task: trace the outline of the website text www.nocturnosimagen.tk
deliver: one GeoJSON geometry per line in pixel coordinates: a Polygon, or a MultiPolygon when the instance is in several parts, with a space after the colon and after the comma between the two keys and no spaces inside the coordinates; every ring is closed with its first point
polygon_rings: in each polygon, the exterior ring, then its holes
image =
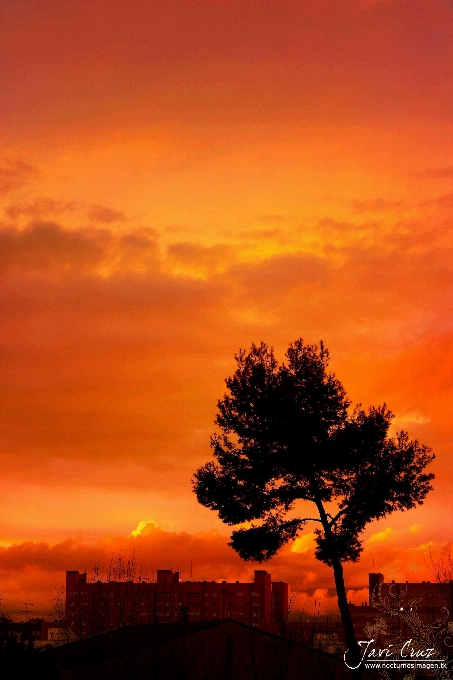
{"type": "Polygon", "coordinates": [[[419,669],[438,670],[447,668],[446,662],[441,660],[434,660],[427,662],[417,661],[397,660],[389,661],[384,661],[368,662],[364,664],[365,668],[370,669],[378,670],[401,669],[419,669]]]}

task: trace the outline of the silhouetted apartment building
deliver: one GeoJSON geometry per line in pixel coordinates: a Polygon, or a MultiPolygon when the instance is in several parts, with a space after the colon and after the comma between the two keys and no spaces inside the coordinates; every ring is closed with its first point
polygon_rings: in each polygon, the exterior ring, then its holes
{"type": "Polygon", "coordinates": [[[288,608],[288,584],[281,582],[272,582],[270,574],[263,570],[256,570],[253,583],[193,581],[180,581],[178,572],[167,570],[158,570],[156,583],[145,579],[134,581],[87,582],[87,573],[75,571],[66,571],[66,621],[78,636],[90,635],[126,625],[138,624],[186,622],[234,619],[249,624],[269,623],[286,619],[288,608]]]}
{"type": "Polygon", "coordinates": [[[383,573],[369,573],[369,602],[365,602],[361,606],[349,605],[356,634],[366,638],[370,626],[374,627],[374,636],[380,635],[384,638],[393,638],[399,635],[410,637],[411,629],[407,622],[407,615],[412,613],[420,618],[423,624],[430,625],[448,612],[451,620],[453,608],[453,581],[443,583],[424,581],[419,583],[401,582],[385,582],[383,573]],[[376,606],[380,601],[381,607],[376,606]]]}
{"type": "Polygon", "coordinates": [[[32,641],[36,647],[51,644],[61,644],[67,642],[72,638],[65,621],[46,621],[40,618],[32,618],[26,622],[18,622],[3,616],[0,619],[0,639],[4,640],[13,637],[19,641],[32,641]]]}

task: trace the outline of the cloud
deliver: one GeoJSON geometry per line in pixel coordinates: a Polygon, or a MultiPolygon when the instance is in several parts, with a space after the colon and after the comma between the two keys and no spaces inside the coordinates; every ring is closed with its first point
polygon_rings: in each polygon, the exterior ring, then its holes
{"type": "Polygon", "coordinates": [[[167,459],[183,442],[186,451],[194,452],[200,445],[200,437],[190,432],[206,426],[205,414],[215,400],[201,396],[212,389],[216,373],[199,378],[200,356],[208,367],[213,360],[211,346],[227,343],[226,338],[205,338],[205,331],[215,318],[215,310],[223,305],[224,284],[172,275],[161,270],[153,232],[144,230],[117,236],[107,230],[66,230],[56,223],[38,222],[23,230],[5,229],[0,233],[2,267],[5,273],[0,298],[3,312],[10,320],[3,334],[4,348],[9,356],[7,383],[16,394],[9,403],[5,434],[9,441],[8,450],[27,450],[32,457],[47,449],[56,457],[123,457],[125,448],[134,456],[167,459]]]}
{"type": "MultiPolygon", "coordinates": [[[[377,233],[374,247],[336,245],[333,257],[303,252],[260,255],[248,262],[236,244],[231,251],[192,241],[168,255],[152,228],[117,233],[112,229],[70,229],[53,222],[34,222],[24,229],[2,229],[4,268],[0,293],[3,318],[2,341],[4,361],[2,407],[3,432],[2,469],[15,493],[0,499],[4,537],[13,542],[18,537],[65,537],[69,531],[66,517],[71,518],[71,532],[90,528],[96,516],[96,534],[121,523],[135,505],[140,507],[127,533],[143,518],[157,517],[160,523],[183,521],[183,529],[192,519],[190,478],[196,468],[210,458],[209,437],[214,430],[216,403],[224,391],[224,379],[234,371],[234,352],[262,339],[274,345],[281,360],[288,343],[302,335],[311,343],[323,338],[332,355],[332,366],[353,400],[369,405],[386,401],[397,415],[410,416],[409,433],[434,447],[442,473],[434,485],[439,494],[448,492],[449,449],[452,433],[450,414],[453,347],[449,311],[451,286],[449,249],[432,246],[449,234],[434,231],[429,238],[412,225],[407,248],[382,241],[377,233]],[[27,505],[27,518],[37,513],[28,499],[34,498],[43,509],[43,520],[28,522],[25,535],[23,515],[12,517],[9,507],[27,505]],[[205,267],[204,278],[173,271],[178,256],[185,267],[205,267]],[[48,496],[58,509],[51,521],[44,515],[48,496]]],[[[311,596],[316,588],[332,588],[330,573],[314,561],[312,548],[294,553],[289,549],[269,567],[311,596]]],[[[382,553],[383,565],[399,558],[395,540],[373,543],[382,553]]],[[[348,581],[353,591],[366,585],[366,569],[373,570],[368,557],[348,581]]],[[[437,515],[447,502],[435,495],[429,505],[437,515]]],[[[197,526],[213,526],[209,511],[197,518],[197,526]]],[[[219,547],[219,558],[210,572],[215,579],[225,555],[219,547]]],[[[294,546],[307,548],[309,529],[294,546]]],[[[418,553],[406,557],[412,564],[420,562],[418,553]]]]}
{"type": "Polygon", "coordinates": [[[206,246],[201,243],[187,241],[174,243],[169,245],[167,251],[170,260],[173,264],[173,270],[177,272],[183,272],[195,275],[205,275],[224,270],[236,259],[235,249],[229,245],[220,243],[212,246],[206,246]]]}
{"type": "Polygon", "coordinates": [[[12,267],[19,267],[31,270],[40,269],[73,267],[82,268],[99,263],[103,256],[110,235],[106,232],[90,232],[83,230],[70,231],[64,230],[58,223],[37,221],[32,223],[25,229],[21,231],[11,228],[0,231],[0,266],[3,270],[12,267]]]}
{"type": "Polygon", "coordinates": [[[315,546],[315,533],[309,533],[301,536],[295,539],[290,548],[291,552],[300,553],[305,553],[310,550],[314,550],[315,546]]]}
{"type": "Polygon", "coordinates": [[[40,583],[40,591],[34,609],[50,609],[50,603],[54,587],[64,582],[66,570],[86,571],[92,575],[96,564],[100,564],[101,573],[106,572],[112,559],[121,554],[128,560],[134,553],[138,566],[150,577],[155,576],[156,569],[169,567],[182,572],[182,577],[186,579],[190,577],[191,563],[195,579],[253,580],[253,569],[260,565],[244,564],[227,544],[227,539],[216,532],[193,534],[185,532],[168,532],[155,525],[148,523],[136,537],[109,537],[96,543],[89,544],[77,539],[69,539],[53,545],[43,542],[27,542],[7,547],[0,546],[0,585],[7,606],[17,606],[23,593],[38,590],[35,584],[40,583]]]}
{"type": "Polygon", "coordinates": [[[16,160],[3,158],[1,159],[0,172],[0,194],[6,194],[12,191],[20,188],[39,175],[39,171],[31,165],[21,160],[16,160]]]}
{"type": "MultiPolygon", "coordinates": [[[[275,228],[273,229],[252,229],[240,231],[237,235],[246,241],[251,241],[255,244],[264,241],[274,241],[282,246],[286,246],[292,243],[294,239],[291,234],[285,231],[284,229],[275,228]]],[[[231,235],[231,233],[227,235],[231,235]]]]}
{"type": "Polygon", "coordinates": [[[452,208],[453,206],[453,193],[449,193],[442,196],[438,197],[436,201],[438,205],[443,206],[441,207],[452,208]]]}
{"type": "Polygon", "coordinates": [[[54,221],[35,220],[23,229],[8,226],[0,230],[0,267],[4,270],[12,268],[38,272],[57,271],[64,274],[90,270],[99,274],[105,275],[112,272],[132,270],[138,272],[157,268],[158,257],[156,239],[156,232],[152,229],[139,229],[128,234],[118,235],[107,229],[81,228],[66,229],[60,224],[54,221]]]}
{"type": "Polygon", "coordinates": [[[449,179],[453,178],[453,166],[445,166],[447,167],[436,168],[432,168],[416,173],[418,177],[424,178],[435,179],[449,179]]]}
{"type": "Polygon", "coordinates": [[[243,287],[244,295],[252,299],[258,298],[264,300],[287,294],[291,291],[298,288],[310,288],[328,285],[329,277],[329,265],[322,258],[306,253],[276,255],[266,258],[256,263],[239,264],[232,267],[229,274],[243,287]]]}
{"type": "Polygon", "coordinates": [[[134,532],[130,537],[112,536],[94,543],[88,543],[78,538],[68,539],[52,545],[43,541],[22,543],[0,548],[0,562],[1,584],[7,603],[13,603],[26,591],[37,588],[27,579],[40,583],[41,592],[35,605],[44,608],[50,601],[54,587],[63,582],[66,570],[86,571],[92,575],[95,565],[100,564],[100,573],[106,575],[112,558],[122,555],[126,561],[134,555],[139,569],[152,578],[158,568],[170,568],[180,571],[183,579],[189,579],[191,570],[196,580],[252,581],[254,569],[267,569],[275,580],[288,580],[292,587],[302,591],[302,600],[324,599],[326,604],[332,587],[330,570],[314,560],[312,553],[291,553],[288,547],[284,548],[278,557],[268,564],[245,562],[228,546],[228,537],[215,531],[194,533],[165,530],[151,522],[143,522],[139,533],[134,532]],[[9,593],[4,588],[9,584],[9,593]]]}
{"type": "Polygon", "coordinates": [[[397,427],[406,427],[413,424],[425,424],[430,422],[431,418],[425,415],[419,411],[409,412],[404,414],[400,414],[393,420],[393,424],[397,427]]]}
{"type": "Polygon", "coordinates": [[[108,224],[116,222],[125,220],[125,216],[123,212],[107,207],[102,206],[98,205],[92,205],[87,215],[90,220],[108,224]]]}
{"type": "MultiPolygon", "coordinates": [[[[49,611],[55,588],[64,582],[66,570],[87,571],[92,577],[96,564],[102,577],[106,577],[112,560],[120,558],[126,561],[134,556],[139,572],[153,578],[158,568],[170,568],[180,571],[183,580],[190,578],[191,571],[195,580],[252,581],[254,569],[265,569],[271,573],[273,580],[285,580],[298,595],[295,609],[305,609],[305,614],[312,615],[314,608],[334,612],[337,608],[332,569],[314,559],[313,546],[308,550],[292,550],[290,545],[285,546],[270,562],[263,564],[242,561],[228,545],[229,538],[215,530],[194,533],[164,530],[152,522],[142,522],[140,532],[127,536],[108,536],[95,542],[86,542],[78,536],[53,544],[42,541],[28,541],[7,546],[0,546],[0,586],[7,608],[15,609],[23,599],[31,594],[36,595],[35,610],[49,611]]],[[[387,578],[407,579],[411,581],[429,578],[428,561],[430,548],[435,560],[442,551],[443,544],[406,544],[402,541],[389,545],[384,541],[367,544],[360,564],[345,564],[345,575],[348,598],[358,604],[367,599],[368,572],[373,571],[383,572],[387,578]]],[[[312,534],[307,534],[310,542],[312,534]]]]}
{"type": "MultiPolygon", "coordinates": [[[[208,440],[216,402],[223,389],[223,379],[234,369],[233,354],[240,347],[265,340],[282,349],[302,334],[310,341],[326,340],[347,389],[352,386],[356,400],[374,403],[385,400],[409,429],[438,426],[439,417],[431,410],[450,395],[439,388],[453,354],[445,335],[442,370],[431,366],[441,348],[434,335],[427,344],[416,345],[433,328],[433,313],[445,325],[447,304],[438,294],[441,283],[448,295],[451,285],[447,252],[425,249],[416,254],[380,248],[342,248],[342,264],[306,252],[275,255],[250,262],[235,263],[238,251],[223,244],[214,247],[192,242],[175,243],[166,257],[152,228],[117,234],[108,229],[67,229],[54,222],[35,222],[22,230],[7,228],[0,232],[2,267],[5,273],[0,300],[6,322],[3,332],[7,402],[4,425],[5,452],[27,454],[30,467],[39,478],[39,456],[44,452],[55,459],[121,461],[126,447],[132,462],[152,461],[152,466],[168,466],[179,485],[195,464],[209,453],[208,440]],[[425,313],[413,314],[413,300],[425,313]],[[405,351],[408,332],[412,336],[405,351]]],[[[76,479],[83,477],[83,467],[72,472],[76,479]]]]}
{"type": "Polygon", "coordinates": [[[358,246],[361,250],[370,247],[375,248],[380,239],[382,231],[383,223],[381,220],[372,220],[364,222],[356,223],[345,220],[340,220],[330,217],[324,217],[319,220],[317,225],[322,237],[323,245],[326,251],[335,249],[346,254],[348,247],[358,246]]]}
{"type": "Polygon", "coordinates": [[[393,534],[394,533],[392,528],[391,527],[387,527],[386,529],[376,533],[372,534],[368,540],[368,543],[372,544],[373,543],[380,543],[380,542],[388,540],[393,534]]]}
{"type": "Polygon", "coordinates": [[[72,212],[76,207],[74,202],[67,202],[38,196],[31,202],[13,203],[5,208],[5,212],[12,220],[16,220],[22,215],[36,219],[53,215],[59,215],[66,212],[72,212]]]}
{"type": "Polygon", "coordinates": [[[378,199],[362,200],[357,199],[352,202],[352,206],[355,212],[361,213],[362,212],[381,212],[390,210],[401,207],[403,205],[402,201],[391,201],[380,198],[376,198],[378,199]]]}

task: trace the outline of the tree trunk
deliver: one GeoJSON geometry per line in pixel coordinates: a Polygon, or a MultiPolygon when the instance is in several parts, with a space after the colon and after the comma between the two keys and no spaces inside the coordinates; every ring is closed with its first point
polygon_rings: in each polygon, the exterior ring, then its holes
{"type": "Polygon", "coordinates": [[[330,523],[321,501],[316,502],[326,538],[330,547],[330,556],[333,569],[337,595],[337,599],[346,640],[347,648],[349,653],[347,659],[349,667],[351,667],[351,674],[354,680],[363,680],[363,673],[360,663],[362,654],[355,635],[351,616],[348,605],[344,579],[343,568],[333,543],[330,523]]]}
{"type": "Polygon", "coordinates": [[[361,651],[356,639],[351,616],[348,605],[344,580],[343,568],[336,556],[332,559],[332,563],[337,594],[338,604],[340,611],[342,623],[345,634],[347,646],[349,652],[348,665],[353,667],[358,666],[359,667],[351,672],[355,680],[360,680],[363,676],[360,665],[361,655],[361,651]]]}

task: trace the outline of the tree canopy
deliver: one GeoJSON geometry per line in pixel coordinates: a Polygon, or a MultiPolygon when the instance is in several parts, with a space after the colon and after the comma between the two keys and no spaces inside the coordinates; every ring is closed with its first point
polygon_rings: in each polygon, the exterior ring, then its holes
{"type": "Polygon", "coordinates": [[[237,369],[225,382],[229,391],[219,402],[216,422],[222,432],[213,436],[211,442],[215,459],[199,469],[194,476],[194,489],[200,503],[216,511],[225,523],[232,525],[251,522],[251,526],[233,531],[231,546],[246,560],[268,560],[288,541],[294,538],[308,519],[314,519],[323,526],[317,532],[316,557],[326,563],[332,565],[332,552],[342,561],[356,561],[362,549],[360,534],[370,521],[384,517],[395,510],[405,510],[422,503],[431,486],[433,475],[423,472],[434,457],[428,448],[401,431],[394,437],[388,436],[393,413],[384,405],[365,410],[359,405],[350,411],[351,404],[342,385],[328,369],[329,355],[324,345],[305,345],[300,338],[288,347],[285,363],[279,364],[272,349],[264,343],[252,346],[249,352],[241,350],[236,357],[237,369]],[[313,501],[319,512],[318,517],[293,516],[295,501],[313,501]],[[336,506],[332,515],[325,508],[326,504],[336,506]]]}
{"type": "Polygon", "coordinates": [[[218,512],[220,518],[229,525],[248,524],[233,531],[230,544],[244,560],[269,560],[287,542],[293,539],[308,521],[317,521],[315,557],[333,568],[339,607],[352,664],[352,674],[361,679],[360,652],[348,606],[342,564],[359,558],[362,548],[361,534],[369,522],[386,516],[396,510],[406,510],[422,503],[430,489],[434,475],[424,470],[434,457],[429,448],[400,431],[392,438],[389,431],[393,415],[385,404],[365,410],[359,403],[353,410],[341,382],[328,370],[329,354],[324,345],[306,345],[301,338],[290,345],[286,353],[286,362],[279,364],[272,349],[264,343],[236,355],[237,369],[226,381],[228,392],[218,403],[216,423],[221,430],[210,439],[215,460],[205,463],[194,475],[194,490],[200,503],[218,512]],[[310,501],[315,507],[314,513],[304,514],[310,501]]]}

